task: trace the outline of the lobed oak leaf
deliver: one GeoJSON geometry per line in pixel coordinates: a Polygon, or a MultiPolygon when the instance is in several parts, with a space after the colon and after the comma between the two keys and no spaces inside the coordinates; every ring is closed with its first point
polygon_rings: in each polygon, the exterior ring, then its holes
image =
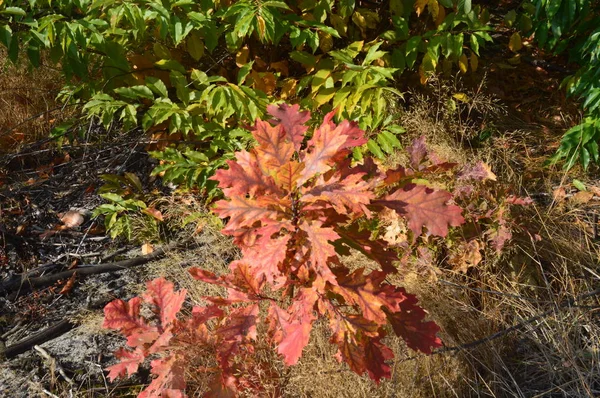
{"type": "Polygon", "coordinates": [[[252,301],[259,295],[264,284],[264,276],[258,276],[256,273],[245,259],[238,261],[233,261],[230,265],[231,274],[226,277],[230,282],[230,286],[228,289],[228,298],[231,299],[241,301],[252,301]]]}
{"type": "Polygon", "coordinates": [[[298,182],[299,186],[303,184],[318,173],[322,174],[330,170],[333,164],[340,160],[348,154],[348,149],[365,143],[364,132],[357,127],[356,123],[345,121],[336,126],[331,120],[335,112],[331,112],[326,116],[324,121],[320,127],[315,130],[313,137],[309,140],[308,145],[309,150],[302,159],[305,165],[298,182]]]}
{"type": "Polygon", "coordinates": [[[419,170],[422,162],[423,162],[428,154],[426,143],[426,139],[424,135],[412,141],[414,142],[406,149],[410,157],[410,163],[411,167],[415,170],[419,170]]]}
{"type": "Polygon", "coordinates": [[[448,234],[448,226],[458,226],[464,223],[464,219],[461,214],[463,212],[459,206],[445,204],[451,199],[452,195],[446,191],[436,190],[420,185],[416,185],[411,183],[387,196],[384,200],[375,201],[374,203],[388,207],[407,218],[409,229],[417,235],[422,234],[422,228],[426,226],[428,234],[444,237],[448,234]]]}
{"type": "Polygon", "coordinates": [[[145,347],[146,345],[154,343],[161,335],[159,331],[155,329],[147,331],[136,330],[127,336],[127,344],[131,347],[145,347]]]}
{"type": "Polygon", "coordinates": [[[285,104],[276,105],[272,104],[267,107],[267,112],[274,117],[273,122],[275,124],[281,124],[285,133],[290,141],[293,145],[295,151],[299,151],[304,137],[304,135],[308,128],[305,124],[310,118],[310,112],[306,111],[299,112],[300,106],[297,104],[291,105],[285,104]]]}
{"type": "Polygon", "coordinates": [[[114,355],[120,360],[120,362],[105,369],[109,371],[108,377],[111,382],[120,377],[124,377],[128,374],[130,376],[137,372],[139,365],[145,360],[145,355],[142,349],[137,348],[133,351],[127,350],[121,347],[114,355]]]}
{"type": "Polygon", "coordinates": [[[259,309],[258,304],[254,304],[249,306],[237,308],[230,313],[226,323],[222,325],[215,332],[219,336],[220,342],[218,347],[218,358],[222,369],[225,370],[229,369],[232,357],[238,352],[240,345],[250,339],[255,340],[257,336],[256,326],[259,309]]]}
{"type": "Polygon", "coordinates": [[[341,214],[346,214],[347,210],[357,215],[361,215],[366,214],[369,218],[370,212],[366,207],[374,197],[371,183],[363,180],[363,174],[353,174],[341,180],[337,177],[332,178],[326,182],[321,177],[314,187],[306,191],[300,200],[305,203],[313,203],[319,201],[324,201],[331,204],[336,211],[341,214]]]}
{"type": "Polygon", "coordinates": [[[335,232],[333,228],[326,228],[322,227],[322,222],[318,221],[314,221],[310,224],[305,220],[300,224],[299,228],[307,234],[307,243],[310,249],[310,259],[314,270],[317,275],[317,279],[315,282],[318,288],[323,289],[326,281],[333,285],[337,285],[337,280],[328,265],[328,260],[332,257],[337,256],[335,249],[329,242],[337,240],[341,237],[335,232]]]}
{"type": "Polygon", "coordinates": [[[418,301],[414,295],[406,294],[406,299],[400,303],[400,310],[395,312],[388,312],[388,319],[396,335],[403,338],[409,348],[428,354],[432,354],[432,349],[442,346],[441,340],[436,335],[440,328],[433,321],[425,322],[423,320],[426,315],[425,311],[415,303],[418,301]]]}
{"type": "Polygon", "coordinates": [[[186,386],[185,377],[185,371],[186,367],[182,357],[177,355],[172,355],[151,361],[151,373],[156,376],[144,391],[139,394],[137,398],[174,397],[185,397],[184,391],[186,386]]]}
{"type": "Polygon", "coordinates": [[[262,242],[244,250],[244,259],[249,265],[252,270],[254,275],[259,279],[264,277],[269,284],[274,284],[282,278],[282,274],[278,267],[285,259],[287,254],[287,246],[291,236],[289,235],[284,235],[274,239],[265,239],[264,243],[262,242]]]}
{"type": "Polygon", "coordinates": [[[363,274],[365,268],[360,268],[350,274],[345,270],[338,271],[338,286],[333,286],[333,291],[341,295],[350,305],[358,305],[361,310],[363,316],[366,320],[374,322],[379,325],[385,324],[387,320],[387,316],[382,307],[387,306],[391,310],[397,307],[397,303],[391,300],[392,297],[383,295],[380,285],[385,278],[386,273],[378,271],[374,271],[367,275],[363,274]]]}
{"type": "Polygon", "coordinates": [[[297,186],[298,179],[300,178],[304,165],[303,163],[299,163],[296,161],[290,161],[278,169],[277,170],[274,176],[275,181],[278,186],[286,192],[292,192],[297,186]]]}
{"type": "Polygon", "coordinates": [[[140,317],[141,298],[135,297],[128,301],[128,302],[118,299],[111,302],[104,307],[104,321],[102,327],[110,329],[118,330],[123,334],[127,336],[132,334],[135,332],[152,332],[156,330],[155,328],[147,324],[144,318],[140,317]]]}
{"type": "Polygon", "coordinates": [[[363,375],[366,371],[371,379],[378,383],[384,378],[391,378],[391,368],[386,362],[394,357],[393,352],[386,346],[380,342],[381,337],[372,338],[366,337],[358,341],[354,341],[345,339],[338,343],[338,352],[336,356],[338,360],[346,362],[356,374],[363,375]]]}
{"type": "Polygon", "coordinates": [[[241,341],[245,339],[250,339],[255,340],[257,336],[256,326],[259,309],[258,304],[254,304],[244,307],[236,308],[230,313],[227,323],[218,328],[217,333],[223,341],[241,341]]]}
{"type": "Polygon", "coordinates": [[[310,333],[314,317],[308,319],[292,320],[290,314],[282,309],[276,304],[272,302],[268,311],[269,329],[273,342],[277,344],[277,352],[284,357],[284,361],[288,366],[296,364],[301,356],[304,348],[309,343],[310,333]]]}
{"type": "Polygon", "coordinates": [[[154,311],[159,317],[161,328],[165,328],[176,319],[177,314],[180,310],[185,298],[187,292],[184,288],[178,292],[174,292],[174,284],[161,277],[151,281],[147,282],[147,289],[143,297],[146,302],[154,307],[154,311]]]}
{"type": "Polygon", "coordinates": [[[459,174],[458,180],[469,180],[482,181],[489,180],[496,181],[496,176],[491,170],[489,165],[482,161],[478,161],[477,163],[464,167],[459,174]]]}
{"type": "Polygon", "coordinates": [[[272,177],[263,174],[256,161],[246,167],[241,163],[232,160],[228,160],[229,170],[220,169],[216,171],[215,175],[209,179],[218,181],[219,185],[226,197],[230,197],[234,195],[240,195],[244,196],[248,194],[253,197],[258,194],[273,193],[278,193],[278,189],[272,177]]]}
{"type": "Polygon", "coordinates": [[[234,196],[227,200],[222,200],[218,201],[212,210],[222,218],[231,217],[224,231],[231,231],[245,227],[250,227],[258,221],[265,223],[276,220],[280,216],[280,212],[269,207],[270,202],[267,198],[251,199],[238,196],[234,196]]]}
{"type": "Polygon", "coordinates": [[[288,138],[282,126],[273,126],[267,122],[257,119],[253,133],[258,145],[254,149],[260,162],[263,167],[272,168],[277,168],[282,166],[291,160],[294,153],[294,145],[288,138]]]}
{"type": "Polygon", "coordinates": [[[244,302],[253,301],[262,288],[264,278],[258,279],[252,272],[248,264],[243,260],[231,262],[230,267],[231,273],[224,276],[217,276],[213,273],[196,267],[190,269],[189,272],[193,278],[203,281],[207,283],[219,285],[227,288],[229,294],[228,299],[216,298],[206,298],[219,305],[228,305],[234,302],[244,302]]]}

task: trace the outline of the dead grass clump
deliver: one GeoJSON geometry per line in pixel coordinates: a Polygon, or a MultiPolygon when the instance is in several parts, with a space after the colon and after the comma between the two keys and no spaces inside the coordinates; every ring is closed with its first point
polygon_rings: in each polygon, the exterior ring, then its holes
{"type": "Polygon", "coordinates": [[[14,151],[20,144],[32,142],[47,135],[50,130],[61,118],[64,112],[56,101],[56,97],[65,83],[59,71],[49,66],[42,66],[37,69],[30,67],[26,59],[21,59],[16,66],[9,61],[5,49],[0,47],[0,127],[0,153],[14,151]]]}

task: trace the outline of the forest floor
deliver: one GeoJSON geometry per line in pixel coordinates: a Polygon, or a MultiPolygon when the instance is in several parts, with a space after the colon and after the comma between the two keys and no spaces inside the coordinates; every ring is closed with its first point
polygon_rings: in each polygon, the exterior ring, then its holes
{"type": "MultiPolygon", "coordinates": [[[[407,93],[398,121],[408,129],[402,143],[423,135],[441,157],[462,162],[484,159],[508,192],[534,200],[519,216],[520,228],[501,257],[487,254],[477,266],[460,273],[444,261],[401,271],[400,279],[407,290],[416,293],[432,319],[439,323],[445,348],[430,356],[413,354],[392,338],[395,355],[392,379],[376,385],[336,362],[324,328],[318,325],[299,364],[285,370],[277,357],[270,358],[283,376],[276,382],[286,397],[600,397],[600,270],[597,226],[600,195],[597,167],[585,173],[576,169],[567,173],[557,167],[545,167],[544,162],[554,153],[564,131],[579,121],[578,105],[565,98],[559,82],[569,72],[568,65],[530,50],[514,66],[501,57],[481,66],[479,73],[459,78],[434,81],[418,92],[407,93]],[[448,114],[445,106],[450,98],[468,98],[461,112],[448,114]]],[[[0,95],[5,106],[0,109],[0,143],[4,152],[0,160],[0,359],[0,397],[135,397],[148,379],[148,373],[117,383],[109,383],[102,369],[114,362],[113,352],[123,343],[121,338],[102,329],[102,307],[115,298],[128,299],[142,292],[145,282],[161,275],[188,289],[193,300],[213,292],[187,275],[186,268],[194,264],[221,273],[238,254],[230,241],[219,233],[219,222],[207,216],[202,223],[184,228],[178,226],[185,214],[205,212],[195,194],[175,191],[148,177],[155,163],[144,150],[149,138],[140,132],[106,132],[91,124],[85,137],[76,145],[57,146],[46,132],[67,111],[52,103],[59,83],[51,73],[41,73],[32,80],[24,69],[0,75],[0,95]],[[163,214],[171,215],[170,233],[144,232],[142,223],[136,227],[137,242],[112,241],[104,232],[101,221],[90,216],[101,201],[97,194],[101,175],[136,172],[146,190],[162,198],[163,214]],[[164,242],[152,245],[152,251],[140,246],[145,239],[164,242]]]]}

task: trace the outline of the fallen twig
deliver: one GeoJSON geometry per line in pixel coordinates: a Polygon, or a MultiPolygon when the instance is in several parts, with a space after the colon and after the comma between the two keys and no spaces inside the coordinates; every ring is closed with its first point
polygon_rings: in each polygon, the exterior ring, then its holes
{"type": "Polygon", "coordinates": [[[74,323],[68,320],[63,320],[58,323],[33,335],[5,348],[5,358],[10,359],[28,350],[36,345],[42,344],[62,335],[70,330],[74,327],[74,323]]]}
{"type": "Polygon", "coordinates": [[[34,345],[34,350],[38,352],[41,357],[49,361],[51,371],[56,369],[59,373],[69,384],[73,384],[73,380],[67,376],[64,370],[57,360],[50,355],[46,350],[38,345],[34,345]]]}
{"type": "Polygon", "coordinates": [[[170,250],[177,246],[185,244],[187,241],[176,243],[160,248],[149,254],[130,259],[120,261],[111,263],[99,264],[91,266],[81,266],[77,268],[60,272],[59,273],[38,277],[30,277],[29,273],[15,275],[0,284],[0,294],[17,289],[49,286],[60,280],[64,280],[68,279],[76,272],[81,276],[86,276],[121,270],[144,264],[162,257],[170,250]]]}

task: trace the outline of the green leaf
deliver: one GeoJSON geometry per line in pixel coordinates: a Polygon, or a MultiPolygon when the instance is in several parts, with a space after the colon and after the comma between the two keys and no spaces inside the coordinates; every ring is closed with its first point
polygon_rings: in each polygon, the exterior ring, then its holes
{"type": "Polygon", "coordinates": [[[392,124],[385,127],[385,129],[397,135],[398,134],[404,134],[406,131],[406,129],[401,126],[396,124],[392,124]]]}
{"type": "Polygon", "coordinates": [[[385,155],[382,151],[377,142],[372,139],[369,139],[367,143],[367,147],[371,153],[375,155],[376,157],[380,159],[384,159],[385,155]]]}
{"type": "Polygon", "coordinates": [[[238,71],[237,83],[238,85],[242,85],[245,81],[246,78],[251,71],[254,63],[254,59],[253,61],[248,62],[240,68],[239,73],[238,71]]]}
{"type": "Polygon", "coordinates": [[[10,48],[11,41],[12,35],[12,31],[9,25],[3,25],[1,26],[0,27],[0,43],[4,44],[4,45],[7,49],[10,48]]]}
{"type": "Polygon", "coordinates": [[[124,97],[132,99],[144,98],[152,100],[154,99],[154,95],[149,87],[141,85],[136,85],[138,86],[124,87],[116,88],[114,91],[118,94],[124,97]]]}
{"type": "Polygon", "coordinates": [[[151,89],[154,93],[162,97],[168,97],[168,93],[167,88],[163,81],[161,79],[154,77],[150,76],[146,76],[145,80],[147,87],[151,89]]]}
{"type": "Polygon", "coordinates": [[[577,179],[573,179],[572,183],[574,187],[578,189],[580,191],[587,191],[587,189],[584,183],[581,181],[577,179]]]}
{"type": "Polygon", "coordinates": [[[0,14],[15,15],[20,16],[24,16],[27,14],[26,13],[22,8],[18,7],[6,7],[4,10],[0,11],[0,14]]]}
{"type": "Polygon", "coordinates": [[[156,62],[155,63],[156,66],[161,69],[167,70],[171,70],[179,72],[183,74],[187,73],[184,67],[184,66],[177,61],[172,59],[163,59],[156,62]]]}

